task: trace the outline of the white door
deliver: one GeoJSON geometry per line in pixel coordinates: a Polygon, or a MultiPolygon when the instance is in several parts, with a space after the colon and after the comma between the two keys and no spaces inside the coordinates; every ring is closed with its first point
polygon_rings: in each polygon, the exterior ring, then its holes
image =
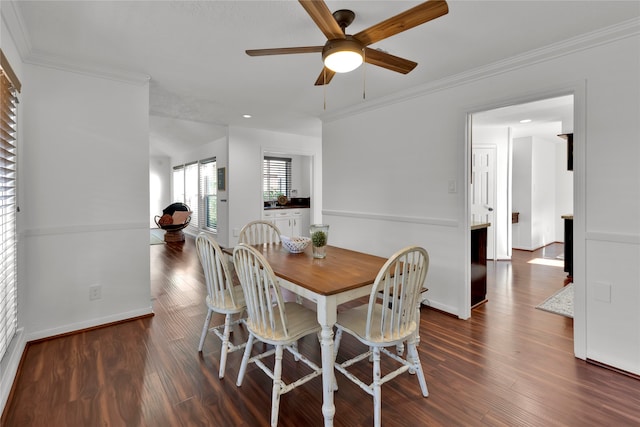
{"type": "Polygon", "coordinates": [[[490,147],[474,146],[472,149],[472,175],[471,198],[471,223],[490,223],[491,225],[487,230],[487,259],[495,259],[495,250],[496,228],[495,224],[496,190],[496,147],[490,147]]]}

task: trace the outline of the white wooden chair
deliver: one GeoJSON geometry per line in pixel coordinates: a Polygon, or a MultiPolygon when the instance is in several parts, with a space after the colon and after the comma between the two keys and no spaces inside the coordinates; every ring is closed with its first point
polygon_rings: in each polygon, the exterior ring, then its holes
{"type": "Polygon", "coordinates": [[[419,324],[419,309],[422,299],[421,295],[429,266],[429,257],[426,249],[414,246],[403,249],[391,256],[383,266],[377,276],[367,304],[338,313],[336,326],[337,328],[334,351],[337,355],[343,331],[352,335],[369,348],[368,351],[341,363],[336,363],[334,368],[374,397],[374,423],[376,427],[381,425],[381,385],[407,371],[416,374],[424,397],[428,397],[428,390],[417,350],[417,344],[419,324]],[[347,369],[354,364],[372,356],[373,365],[373,382],[367,385],[347,369]],[[380,366],[381,352],[398,362],[402,366],[382,376],[380,366]],[[387,349],[387,347],[398,347],[406,341],[407,345],[407,359],[387,349]]]}
{"type": "MultiPolygon", "coordinates": [[[[239,243],[245,243],[249,245],[270,244],[276,244],[281,242],[280,237],[281,233],[278,227],[271,222],[263,220],[257,220],[248,223],[242,228],[239,234],[239,243]]],[[[296,302],[300,304],[302,303],[302,297],[297,295],[296,296],[296,302]]]]}
{"type": "Polygon", "coordinates": [[[250,334],[245,350],[236,385],[241,386],[248,363],[254,363],[264,371],[273,380],[271,418],[271,426],[277,426],[280,396],[322,374],[321,367],[309,360],[298,352],[295,344],[300,338],[314,333],[318,334],[321,329],[315,312],[299,304],[291,302],[284,302],[278,281],[271,267],[263,256],[254,248],[241,242],[234,250],[233,258],[246,300],[248,316],[246,322],[250,334]],[[282,362],[284,348],[310,368],[312,372],[287,385],[282,379],[282,362]],[[252,357],[251,353],[255,339],[276,347],[252,357]],[[264,358],[275,354],[275,362],[272,370],[261,360],[264,358]]]}
{"type": "Polygon", "coordinates": [[[281,233],[277,226],[268,221],[260,220],[250,222],[243,227],[239,234],[239,243],[245,243],[251,245],[263,244],[280,243],[280,235],[281,233]]]}
{"type": "Polygon", "coordinates": [[[239,323],[243,323],[245,319],[239,316],[246,308],[244,297],[241,286],[234,285],[232,273],[233,266],[229,264],[228,259],[214,239],[205,233],[200,233],[196,239],[197,254],[203,269],[207,288],[206,304],[208,309],[201,335],[198,351],[201,352],[208,332],[214,332],[222,342],[219,372],[219,378],[224,378],[227,354],[245,347],[246,342],[236,345],[230,341],[231,327],[239,323]],[[214,312],[226,315],[224,325],[210,327],[211,317],[214,312]],[[232,320],[233,315],[238,315],[237,320],[232,320]]]}

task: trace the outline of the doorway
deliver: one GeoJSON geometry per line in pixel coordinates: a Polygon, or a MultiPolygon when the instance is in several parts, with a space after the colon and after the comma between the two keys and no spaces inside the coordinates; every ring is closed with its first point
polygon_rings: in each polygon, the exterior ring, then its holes
{"type": "MultiPolygon", "coordinates": [[[[471,153],[479,153],[489,147],[495,147],[494,182],[478,180],[471,183],[469,216],[472,220],[478,212],[473,210],[475,194],[496,192],[493,203],[486,203],[485,211],[492,220],[488,230],[487,259],[497,261],[511,259],[512,249],[534,250],[551,243],[564,241],[564,226],[562,215],[573,214],[573,173],[567,169],[568,146],[567,140],[558,136],[573,132],[574,95],[565,95],[551,98],[483,111],[472,114],[471,124],[471,153]],[[493,187],[479,189],[479,185],[493,187]]],[[[472,176],[477,176],[472,165],[472,176]]]]}

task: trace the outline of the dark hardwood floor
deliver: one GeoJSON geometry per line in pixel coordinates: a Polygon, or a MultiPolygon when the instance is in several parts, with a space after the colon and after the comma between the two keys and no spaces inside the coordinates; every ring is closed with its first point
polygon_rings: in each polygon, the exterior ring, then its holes
{"type": "MultiPolygon", "coordinates": [[[[567,282],[562,268],[528,263],[533,258],[555,259],[563,248],[559,243],[534,252],[514,251],[513,262],[489,262],[488,302],[474,310],[472,319],[465,321],[422,307],[420,356],[431,396],[423,399],[415,376],[404,374],[383,386],[382,419],[385,426],[427,425],[432,426],[623,426],[640,425],[640,381],[573,358],[573,320],[533,308],[567,282]]],[[[151,246],[152,297],[155,316],[31,344],[27,348],[12,397],[2,416],[2,426],[74,426],[268,426],[271,397],[271,380],[257,368],[249,368],[241,389],[234,385],[242,353],[231,353],[224,381],[217,378],[220,341],[214,336],[208,336],[202,356],[196,350],[205,313],[203,277],[195,255],[192,237],[185,242],[151,246]]],[[[281,397],[279,426],[322,426],[320,377],[281,397]]],[[[339,390],[336,394],[335,426],[372,426],[373,398],[338,374],[339,390]]],[[[313,336],[299,344],[302,351],[319,363],[319,345],[313,336]]],[[[362,349],[346,335],[341,348],[341,358],[362,349]]],[[[284,376],[296,375],[301,367],[286,355],[284,376]]],[[[368,362],[362,362],[361,374],[371,376],[368,362]]],[[[236,339],[242,339],[245,331],[237,328],[236,339]]]]}

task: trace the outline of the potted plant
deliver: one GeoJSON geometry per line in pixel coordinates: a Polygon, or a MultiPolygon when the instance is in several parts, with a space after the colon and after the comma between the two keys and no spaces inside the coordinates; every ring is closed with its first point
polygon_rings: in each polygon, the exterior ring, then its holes
{"type": "Polygon", "coordinates": [[[328,241],[328,237],[329,225],[323,224],[314,224],[310,226],[310,233],[313,252],[314,258],[326,258],[326,246],[328,241]]]}

